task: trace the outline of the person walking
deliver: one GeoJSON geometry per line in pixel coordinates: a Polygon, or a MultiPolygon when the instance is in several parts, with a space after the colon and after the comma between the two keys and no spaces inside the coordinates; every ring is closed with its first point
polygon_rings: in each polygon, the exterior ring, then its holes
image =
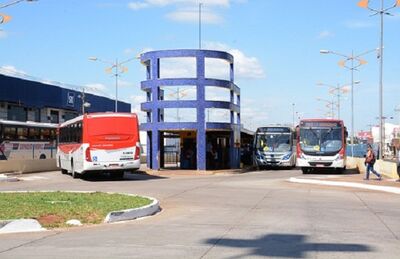
{"type": "Polygon", "coordinates": [[[397,159],[397,173],[399,177],[396,181],[396,182],[400,182],[400,149],[395,150],[397,151],[396,155],[397,159]]]}
{"type": "Polygon", "coordinates": [[[370,172],[371,172],[377,176],[379,181],[380,179],[381,181],[382,177],[381,174],[380,174],[374,170],[374,166],[376,159],[375,155],[372,149],[371,145],[368,145],[367,151],[365,159],[366,170],[366,174],[364,180],[369,180],[369,176],[370,172]]]}

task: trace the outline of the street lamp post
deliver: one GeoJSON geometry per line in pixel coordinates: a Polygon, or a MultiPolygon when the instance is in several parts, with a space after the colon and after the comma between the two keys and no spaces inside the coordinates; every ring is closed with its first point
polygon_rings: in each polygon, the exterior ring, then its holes
{"type": "Polygon", "coordinates": [[[120,77],[122,73],[126,73],[128,70],[128,68],[122,65],[126,63],[135,59],[137,58],[131,58],[122,62],[119,62],[117,58],[114,62],[100,59],[96,57],[89,57],[89,60],[94,61],[98,61],[112,66],[106,68],[105,70],[107,73],[111,73],[114,68],[114,72],[113,76],[115,76],[115,112],[118,112],[118,77],[120,77]]]}
{"type": "Polygon", "coordinates": [[[319,98],[316,98],[317,101],[321,101],[326,103],[326,107],[330,109],[330,114],[333,119],[335,116],[334,110],[334,106],[337,105],[333,100],[331,101],[321,98],[317,97],[319,98]]]}
{"type": "Polygon", "coordinates": [[[353,157],[354,153],[354,147],[353,149],[354,141],[354,71],[359,67],[365,64],[367,64],[367,62],[363,59],[361,57],[369,53],[376,51],[378,49],[374,49],[362,53],[355,56],[353,50],[351,54],[352,55],[347,55],[339,53],[334,51],[326,50],[320,50],[321,55],[322,54],[332,54],[340,56],[345,58],[345,59],[338,62],[339,66],[349,69],[351,72],[351,154],[353,157]],[[346,65],[346,64],[349,60],[350,62],[350,66],[346,65]],[[359,62],[357,63],[359,64],[355,64],[355,61],[359,62]]]}
{"type": "Polygon", "coordinates": [[[292,103],[292,113],[293,119],[292,117],[293,124],[293,128],[295,128],[295,103],[292,103]]]}
{"type": "MultiPolygon", "coordinates": [[[[383,47],[384,23],[384,18],[383,20],[384,15],[392,15],[388,11],[396,7],[400,7],[400,0],[395,0],[395,2],[391,7],[385,8],[384,4],[384,0],[381,0],[381,4],[380,9],[374,9],[369,6],[369,0],[362,0],[358,2],[358,6],[369,10],[374,13],[371,15],[375,15],[380,14],[380,42],[379,55],[380,61],[379,78],[379,113],[380,121],[379,119],[380,125],[380,149],[383,150],[384,140],[385,137],[383,133],[383,51],[384,45],[383,47]]],[[[381,152],[381,156],[384,154],[381,152]]]]}
{"type": "MultiPolygon", "coordinates": [[[[17,0],[13,1],[0,5],[0,9],[5,8],[9,6],[17,4],[24,1],[28,2],[32,2],[37,1],[39,0],[17,0]]],[[[10,21],[11,20],[11,16],[4,14],[0,14],[0,24],[4,24],[10,21]]]]}
{"type": "Polygon", "coordinates": [[[16,0],[14,1],[13,1],[0,5],[0,9],[5,8],[12,5],[18,4],[18,3],[26,1],[27,2],[34,2],[39,0],[16,0]]]}
{"type": "MultiPolygon", "coordinates": [[[[348,84],[340,86],[338,83],[337,86],[335,86],[323,83],[317,83],[318,86],[326,86],[330,88],[329,93],[337,97],[337,109],[338,119],[340,119],[340,102],[342,93],[346,93],[347,92],[345,87],[348,85],[348,84]],[[335,93],[336,91],[336,95],[335,93]]],[[[359,81],[355,81],[354,84],[358,84],[361,82],[359,81]]]]}

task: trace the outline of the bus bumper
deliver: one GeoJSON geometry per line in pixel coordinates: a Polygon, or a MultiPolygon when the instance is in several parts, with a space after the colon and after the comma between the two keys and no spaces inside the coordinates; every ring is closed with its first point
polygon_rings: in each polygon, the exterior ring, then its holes
{"type": "Polygon", "coordinates": [[[305,167],[320,168],[318,167],[325,168],[345,168],[346,164],[346,163],[345,159],[340,159],[334,156],[335,157],[314,158],[307,158],[309,159],[301,158],[297,158],[296,161],[296,166],[299,167],[305,167]]]}
{"type": "Polygon", "coordinates": [[[112,163],[104,162],[93,162],[89,163],[88,162],[83,171],[109,170],[136,170],[140,168],[140,159],[135,160],[121,162],[110,162],[112,163]]]}

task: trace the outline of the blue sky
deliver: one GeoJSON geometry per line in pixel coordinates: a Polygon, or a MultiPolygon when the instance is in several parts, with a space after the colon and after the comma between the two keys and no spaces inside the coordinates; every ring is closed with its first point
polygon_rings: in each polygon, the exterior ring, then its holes
{"type": "MultiPolygon", "coordinates": [[[[292,123],[292,102],[302,118],[323,117],[328,110],[323,103],[315,98],[332,99],[327,87],[317,87],[318,82],[333,85],[350,83],[350,72],[336,65],[340,57],[332,55],[320,55],[319,49],[328,49],[346,54],[359,53],[379,47],[379,16],[370,17],[370,12],[357,6],[357,0],[314,1],[244,0],[203,0],[203,48],[223,49],[235,55],[236,83],[241,89],[242,107],[242,120],[249,129],[272,123],[292,123]]],[[[56,81],[81,86],[88,86],[98,89],[100,93],[113,97],[115,89],[113,77],[103,72],[107,65],[97,62],[89,61],[87,57],[96,56],[105,60],[127,60],[146,50],[189,48],[198,48],[197,0],[70,0],[66,1],[52,0],[40,0],[33,3],[24,2],[0,10],[13,18],[10,22],[0,25],[0,65],[3,69],[19,71],[46,81],[56,81]]],[[[385,17],[384,115],[396,117],[393,122],[398,122],[394,109],[399,104],[400,70],[400,7],[392,10],[395,17],[385,17]]],[[[377,124],[378,108],[379,67],[375,52],[363,57],[369,62],[355,73],[355,79],[362,82],[355,87],[355,130],[366,129],[368,124],[377,124]]],[[[144,67],[136,59],[126,64],[129,70],[121,79],[119,94],[121,98],[132,103],[133,110],[137,110],[145,95],[139,89],[140,81],[145,79],[144,67]]],[[[341,101],[341,116],[350,129],[350,97],[347,93],[341,101]]],[[[379,0],[371,0],[372,5],[378,4],[379,0]]],[[[395,0],[385,0],[389,6],[395,0]]],[[[8,2],[0,0],[0,5],[8,2]]]]}

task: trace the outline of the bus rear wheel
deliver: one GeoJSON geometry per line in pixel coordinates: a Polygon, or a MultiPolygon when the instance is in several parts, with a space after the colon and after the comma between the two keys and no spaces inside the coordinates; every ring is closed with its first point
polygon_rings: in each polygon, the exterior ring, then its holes
{"type": "Polygon", "coordinates": [[[109,173],[111,178],[114,179],[122,179],[124,175],[124,171],[114,171],[116,172],[111,172],[109,173]]]}

